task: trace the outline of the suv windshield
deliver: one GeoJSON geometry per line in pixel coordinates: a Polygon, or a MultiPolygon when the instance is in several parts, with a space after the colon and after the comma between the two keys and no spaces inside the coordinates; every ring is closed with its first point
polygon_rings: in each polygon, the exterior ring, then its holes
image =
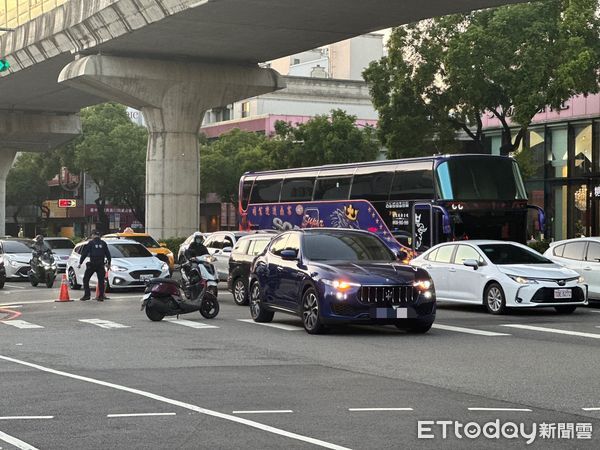
{"type": "Polygon", "coordinates": [[[519,264],[553,264],[553,262],[531,250],[526,249],[512,244],[484,244],[478,246],[490,260],[494,264],[498,265],[519,264]]]}
{"type": "Polygon", "coordinates": [[[68,239],[58,239],[54,240],[45,240],[46,245],[51,249],[73,249],[74,245],[72,241],[68,239]]]}
{"type": "Polygon", "coordinates": [[[112,258],[131,258],[152,257],[151,253],[143,246],[139,244],[117,243],[110,243],[108,247],[112,258]]]}
{"type": "Polygon", "coordinates": [[[27,243],[23,241],[3,241],[3,247],[4,253],[10,254],[19,253],[29,253],[33,250],[31,249],[32,243],[27,243]]]}
{"type": "Polygon", "coordinates": [[[309,260],[318,261],[335,260],[358,261],[395,261],[394,254],[376,236],[360,233],[351,232],[349,233],[308,233],[304,235],[304,254],[309,260]]]}

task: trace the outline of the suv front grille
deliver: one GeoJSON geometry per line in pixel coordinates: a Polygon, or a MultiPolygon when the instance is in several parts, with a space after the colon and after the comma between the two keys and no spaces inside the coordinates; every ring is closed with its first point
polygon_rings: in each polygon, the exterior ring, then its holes
{"type": "Polygon", "coordinates": [[[162,272],[155,270],[136,270],[138,271],[134,271],[130,272],[130,276],[135,279],[139,279],[141,274],[142,275],[151,275],[156,278],[160,276],[162,272]]]}
{"type": "Polygon", "coordinates": [[[414,288],[409,285],[395,286],[362,286],[358,293],[358,300],[363,303],[367,304],[388,305],[388,304],[395,305],[412,302],[414,298],[414,288]]]}

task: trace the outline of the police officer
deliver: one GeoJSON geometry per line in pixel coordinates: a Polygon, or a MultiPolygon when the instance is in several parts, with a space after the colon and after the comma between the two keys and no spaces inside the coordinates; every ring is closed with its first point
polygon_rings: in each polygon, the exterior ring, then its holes
{"type": "Polygon", "coordinates": [[[82,251],[78,267],[80,268],[87,256],[89,259],[83,280],[84,296],[80,298],[81,301],[90,300],[90,292],[89,281],[93,273],[96,273],[99,287],[99,297],[94,298],[98,301],[103,301],[106,297],[104,296],[105,266],[105,258],[110,268],[111,260],[111,256],[105,241],[101,240],[99,232],[94,230],[92,233],[92,238],[84,247],[82,251]]]}
{"type": "Polygon", "coordinates": [[[203,245],[204,240],[203,235],[197,234],[194,238],[193,242],[189,246],[185,252],[185,256],[188,260],[194,257],[204,256],[210,253],[204,244],[203,245]]]}

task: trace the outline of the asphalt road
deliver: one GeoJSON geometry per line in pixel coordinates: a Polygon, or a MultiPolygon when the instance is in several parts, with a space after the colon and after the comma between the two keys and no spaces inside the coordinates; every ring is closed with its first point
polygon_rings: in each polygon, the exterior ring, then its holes
{"type": "MultiPolygon", "coordinates": [[[[58,289],[34,288],[25,283],[9,282],[0,293],[0,448],[45,449],[253,449],[324,448],[380,449],[389,448],[546,448],[600,448],[600,309],[583,308],[565,317],[548,310],[520,311],[504,316],[490,316],[477,307],[439,304],[436,326],[427,335],[410,335],[390,327],[353,326],[336,329],[321,337],[304,333],[299,318],[278,314],[269,326],[252,323],[247,308],[235,306],[228,291],[220,290],[221,311],[217,319],[205,320],[197,312],[169,321],[151,323],[139,309],[140,292],[112,293],[109,301],[57,303],[58,289]],[[511,422],[522,428],[527,437],[511,428],[511,422]],[[464,430],[455,431],[455,424],[471,424],[464,430]]],[[[72,299],[82,294],[71,290],[72,299]]]]}

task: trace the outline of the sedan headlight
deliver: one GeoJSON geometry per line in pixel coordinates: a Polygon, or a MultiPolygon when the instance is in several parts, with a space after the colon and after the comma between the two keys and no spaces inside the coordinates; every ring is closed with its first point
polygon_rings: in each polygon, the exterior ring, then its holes
{"type": "Polygon", "coordinates": [[[166,263],[162,263],[161,267],[161,271],[163,271],[164,272],[169,270],[169,265],[166,263]]]}
{"type": "Polygon", "coordinates": [[[352,287],[359,287],[360,285],[361,284],[346,281],[342,280],[333,280],[323,279],[322,282],[327,285],[330,286],[339,291],[345,291],[351,288],[352,287]]]}
{"type": "Polygon", "coordinates": [[[538,284],[538,282],[534,279],[527,278],[519,276],[513,275],[507,275],[516,282],[520,284],[538,284]]]}
{"type": "Polygon", "coordinates": [[[111,265],[111,266],[110,270],[114,272],[126,272],[128,269],[124,267],[115,265],[111,265]]]}
{"type": "Polygon", "coordinates": [[[415,280],[412,285],[420,291],[426,291],[430,289],[432,285],[431,281],[429,280],[415,280]]]}
{"type": "Polygon", "coordinates": [[[14,256],[8,256],[8,262],[11,266],[16,267],[18,264],[14,256]]]}
{"type": "Polygon", "coordinates": [[[585,282],[585,278],[583,276],[579,276],[578,281],[577,279],[578,283],[583,283],[585,282]]]}

